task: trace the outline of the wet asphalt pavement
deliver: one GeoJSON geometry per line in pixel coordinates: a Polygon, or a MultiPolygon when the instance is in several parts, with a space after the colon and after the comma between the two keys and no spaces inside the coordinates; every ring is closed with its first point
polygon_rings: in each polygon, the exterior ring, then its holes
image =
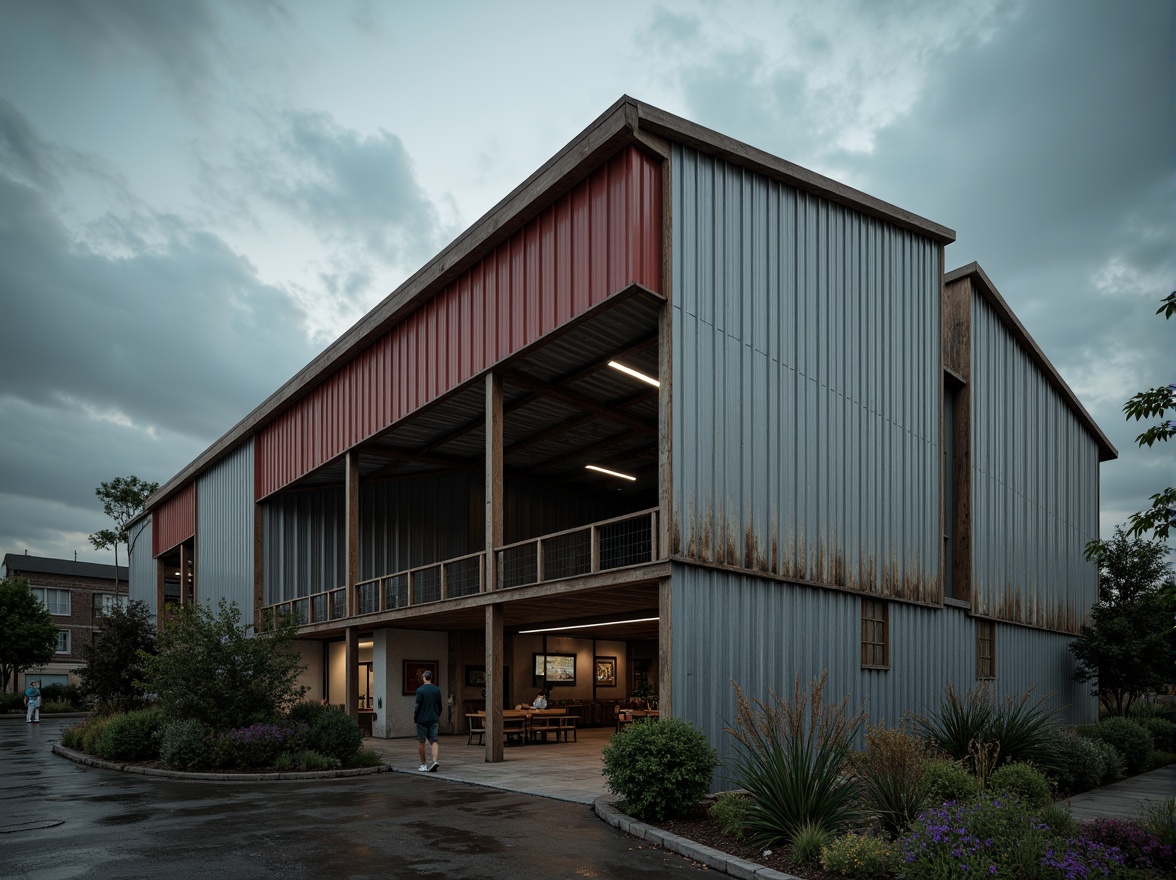
{"type": "Polygon", "coordinates": [[[627,836],[602,822],[585,806],[399,773],[387,773],[348,779],[299,782],[222,783],[156,779],[84,767],[50,753],[67,720],[49,719],[37,726],[0,718],[0,877],[27,880],[71,880],[75,878],[356,878],[510,878],[683,878],[704,872],[686,859],[627,836]]]}

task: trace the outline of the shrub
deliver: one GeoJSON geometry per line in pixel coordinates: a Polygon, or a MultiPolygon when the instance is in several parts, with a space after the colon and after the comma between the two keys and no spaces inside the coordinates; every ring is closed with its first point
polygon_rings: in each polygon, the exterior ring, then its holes
{"type": "Polygon", "coordinates": [[[110,720],[110,716],[100,717],[90,718],[80,735],[81,750],[88,754],[97,755],[101,739],[106,727],[110,720]]]}
{"type": "Polygon", "coordinates": [[[1173,725],[1166,718],[1141,716],[1129,718],[1146,729],[1152,737],[1153,749],[1159,751],[1170,751],[1173,744],[1173,725]]]}
{"type": "Polygon", "coordinates": [[[1151,734],[1136,721],[1120,716],[1106,718],[1094,727],[1090,735],[1112,746],[1123,756],[1128,773],[1137,774],[1148,768],[1150,755],[1153,746],[1151,734]]]}
{"type": "Polygon", "coordinates": [[[926,742],[897,729],[890,729],[879,726],[866,726],[864,751],[854,757],[853,765],[860,781],[863,806],[867,812],[878,818],[885,832],[892,836],[900,834],[929,802],[928,784],[923,780],[927,765],[936,757],[933,748],[926,742]]]}
{"type": "Polygon", "coordinates": [[[19,712],[24,713],[25,709],[23,702],[23,691],[19,692],[6,692],[0,693],[0,712],[6,713],[13,712],[19,712]]]}
{"type": "Polygon", "coordinates": [[[1052,832],[1067,839],[1077,837],[1080,830],[1079,822],[1073,818],[1067,803],[1063,802],[1051,802],[1038,809],[1038,816],[1042,822],[1046,824],[1052,832]]]}
{"type": "Polygon", "coordinates": [[[348,767],[374,767],[383,764],[384,760],[378,752],[368,749],[360,749],[351,759],[345,762],[348,767]]]}
{"type": "Polygon", "coordinates": [[[1091,737],[1084,737],[1094,748],[1098,754],[1100,762],[1101,778],[1098,785],[1108,785],[1123,778],[1125,774],[1125,762],[1121,753],[1113,746],[1104,740],[1091,737]]]}
{"type": "Polygon", "coordinates": [[[94,718],[89,718],[78,723],[67,727],[63,729],[62,738],[61,742],[64,747],[79,751],[85,752],[84,743],[85,735],[90,724],[96,723],[98,719],[94,718]]]}
{"type": "Polygon", "coordinates": [[[1149,803],[1143,812],[1142,825],[1147,832],[1153,835],[1163,844],[1176,848],[1176,799],[1169,798],[1164,801],[1156,803],[1149,803]]]}
{"type": "Polygon", "coordinates": [[[280,754],[299,748],[306,740],[306,725],[260,723],[220,734],[211,743],[209,758],[211,766],[247,770],[272,768],[280,754]]]}
{"type": "Polygon", "coordinates": [[[146,709],[123,714],[110,716],[97,745],[97,754],[104,759],[115,761],[140,761],[151,760],[159,756],[159,740],[163,719],[159,709],[146,709]]]}
{"type": "Polygon", "coordinates": [[[917,715],[912,716],[917,731],[952,758],[959,761],[968,760],[977,753],[993,755],[993,769],[1003,763],[1022,761],[1047,770],[1053,768],[1059,759],[1053,748],[1053,719],[1059,709],[1046,709],[1044,705],[1051,695],[1030,703],[1033,687],[1029,687],[1020,698],[1008,698],[1001,704],[996,703],[988,689],[983,687],[969,691],[961,697],[949,683],[936,713],[928,717],[917,715]],[[979,744],[995,748],[977,750],[979,744]]]}
{"type": "Polygon", "coordinates": [[[334,758],[324,756],[313,750],[307,749],[295,752],[287,752],[278,756],[274,765],[277,770],[284,772],[298,772],[332,770],[339,767],[339,761],[334,758]]]}
{"type": "Polygon", "coordinates": [[[978,792],[978,785],[975,779],[957,762],[949,760],[936,760],[929,763],[924,771],[923,779],[927,789],[928,802],[937,806],[950,801],[962,801],[974,797],[978,792]]]}
{"type": "Polygon", "coordinates": [[[363,735],[356,719],[345,712],[333,709],[321,713],[310,725],[307,737],[307,742],[310,748],[324,755],[336,758],[343,762],[349,761],[362,747],[363,735]]]}
{"type": "Polygon", "coordinates": [[[704,734],[683,720],[671,717],[656,721],[648,720],[635,723],[613,737],[603,750],[603,770],[609,789],[623,799],[626,811],[637,818],[656,821],[684,815],[709,792],[713,772],[718,763],[714,748],[708,743],[704,734]]]}
{"type": "Polygon", "coordinates": [[[195,719],[182,719],[169,722],[162,727],[160,739],[160,757],[164,764],[172,768],[182,770],[199,770],[207,766],[210,751],[209,742],[210,732],[207,726],[195,719]]]}
{"type": "Polygon", "coordinates": [[[1072,729],[1058,727],[1053,734],[1055,751],[1064,757],[1054,769],[1053,776],[1059,791],[1068,794],[1083,792],[1096,787],[1101,783],[1105,769],[1105,761],[1100,751],[1089,738],[1077,735],[1072,729]]]}
{"type": "Polygon", "coordinates": [[[143,678],[144,657],[155,652],[156,634],[155,615],[143,601],[134,600],[124,607],[115,605],[94,620],[97,627],[90,642],[80,650],[86,663],[79,671],[83,691],[96,703],[97,710],[105,714],[120,711],[132,711],[145,706],[144,689],[137,683],[143,678]]]}
{"type": "Polygon", "coordinates": [[[1130,820],[1100,818],[1082,824],[1082,833],[1084,837],[1110,847],[1117,847],[1124,857],[1126,866],[1130,868],[1159,870],[1172,867],[1173,847],[1165,844],[1138,823],[1130,820]]]}
{"type": "Polygon", "coordinates": [[[853,739],[865,719],[862,712],[849,713],[847,696],[836,704],[824,704],[823,694],[828,674],[824,673],[803,689],[797,674],[791,702],[770,691],[768,701],[749,700],[736,684],[736,727],[726,729],[734,737],[738,759],[737,770],[741,786],[748,791],[753,802],[746,829],[759,846],[789,844],[805,823],[815,824],[834,835],[856,820],[859,784],[851,774],[846,773],[853,739]]]}
{"type": "Polygon", "coordinates": [[[993,772],[988,781],[989,790],[996,793],[1006,793],[1014,795],[1031,807],[1040,808],[1051,802],[1052,798],[1051,786],[1047,778],[1029,764],[1018,762],[1004,765],[993,772]]]}
{"type": "Polygon", "coordinates": [[[824,848],[830,841],[832,835],[821,825],[814,822],[803,822],[794,835],[792,842],[792,856],[795,861],[801,864],[811,865],[819,863],[824,848]]]}
{"type": "Polygon", "coordinates": [[[980,876],[1002,878],[1040,877],[1075,878],[1110,873],[1122,864],[1122,858],[1115,850],[1083,837],[1067,839],[1034,818],[1026,806],[1014,797],[986,796],[928,811],[916,821],[911,832],[902,840],[902,862],[897,873],[904,880],[939,880],[950,877],[980,876]]]}
{"type": "Polygon", "coordinates": [[[82,706],[84,698],[81,689],[75,685],[68,684],[52,683],[41,688],[43,705],[54,704],[66,704],[69,708],[55,711],[68,711],[82,706]]]}
{"type": "Polygon", "coordinates": [[[40,710],[42,714],[51,714],[68,713],[77,711],[74,705],[63,701],[47,702],[43,702],[40,710]]]}
{"type": "Polygon", "coordinates": [[[751,801],[745,796],[729,792],[720,795],[709,809],[708,813],[718,824],[723,833],[736,839],[744,839],[744,828],[751,805],[751,801]]]}
{"type": "Polygon", "coordinates": [[[894,843],[876,836],[849,833],[828,843],[822,852],[821,865],[825,870],[855,880],[871,880],[892,875],[897,865],[897,849],[894,843]]]}
{"type": "Polygon", "coordinates": [[[291,706],[287,714],[290,721],[305,724],[309,727],[322,715],[327,712],[336,711],[333,707],[316,701],[299,701],[291,706]]]}

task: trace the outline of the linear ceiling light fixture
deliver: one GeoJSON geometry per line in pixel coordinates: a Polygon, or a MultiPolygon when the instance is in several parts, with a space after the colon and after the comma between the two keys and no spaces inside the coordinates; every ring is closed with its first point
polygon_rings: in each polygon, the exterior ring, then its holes
{"type": "Polygon", "coordinates": [[[608,366],[656,387],[660,387],[659,380],[615,361],[609,361],[608,366]]]}
{"type": "Polygon", "coordinates": [[[585,468],[608,475],[631,481],[636,481],[637,477],[594,465],[586,465],[585,468]]]}
{"type": "Polygon", "coordinates": [[[660,617],[652,617],[597,623],[523,630],[519,630],[519,634],[529,634],[584,629],[589,629],[601,627],[640,623],[652,622],[659,621],[660,617]]]}

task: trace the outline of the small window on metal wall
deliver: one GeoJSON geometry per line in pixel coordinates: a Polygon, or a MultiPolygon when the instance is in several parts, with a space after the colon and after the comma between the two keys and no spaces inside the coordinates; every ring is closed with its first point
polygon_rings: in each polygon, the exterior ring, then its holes
{"type": "Polygon", "coordinates": [[[995,626],[994,621],[982,620],[977,620],[977,678],[983,680],[996,678],[994,650],[995,626]]]}
{"type": "Polygon", "coordinates": [[[878,669],[888,669],[890,665],[889,660],[889,605],[885,601],[870,599],[861,599],[861,668],[878,669]]]}

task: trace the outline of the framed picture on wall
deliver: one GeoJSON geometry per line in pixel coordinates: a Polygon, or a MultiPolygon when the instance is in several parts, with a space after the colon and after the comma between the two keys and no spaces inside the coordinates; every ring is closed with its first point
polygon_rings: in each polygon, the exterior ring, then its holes
{"type": "Polygon", "coordinates": [[[467,665],[465,668],[465,682],[466,686],[471,687],[484,688],[486,684],[486,675],[485,666],[481,665],[467,665]]]}
{"type": "Polygon", "coordinates": [[[437,685],[438,669],[439,665],[437,661],[405,660],[403,664],[404,672],[402,695],[414,695],[417,689],[423,681],[423,673],[427,670],[432,673],[432,682],[437,685]]]}
{"type": "Polygon", "coordinates": [[[614,656],[597,656],[595,659],[595,684],[600,687],[615,687],[617,683],[617,658],[614,656]]]}
{"type": "Polygon", "coordinates": [[[533,664],[534,686],[541,686],[546,679],[546,686],[574,685],[576,681],[576,654],[570,654],[534,653],[533,658],[533,664]]]}

